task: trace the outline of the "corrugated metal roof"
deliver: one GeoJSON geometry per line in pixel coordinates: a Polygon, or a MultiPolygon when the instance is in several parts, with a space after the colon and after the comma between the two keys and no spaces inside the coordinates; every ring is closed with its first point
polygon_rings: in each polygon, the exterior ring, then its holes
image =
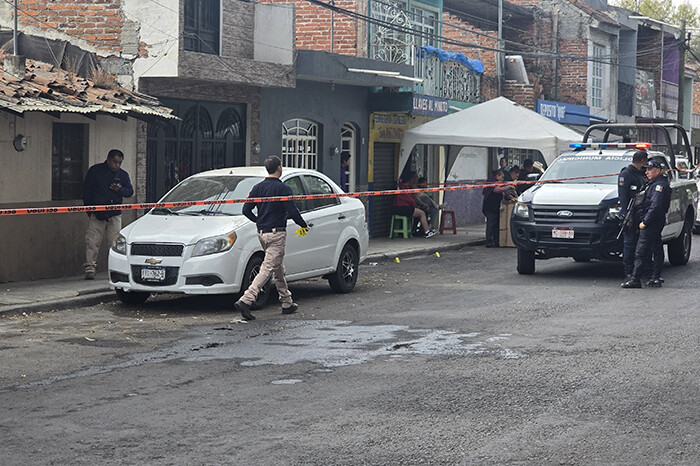
{"type": "Polygon", "coordinates": [[[19,114],[27,112],[52,112],[90,114],[108,114],[117,116],[151,116],[172,119],[178,119],[172,113],[172,109],[165,107],[154,97],[134,92],[115,84],[109,88],[97,87],[93,81],[57,68],[52,65],[27,59],[26,73],[22,79],[5,74],[0,60],[0,108],[19,114]]]}

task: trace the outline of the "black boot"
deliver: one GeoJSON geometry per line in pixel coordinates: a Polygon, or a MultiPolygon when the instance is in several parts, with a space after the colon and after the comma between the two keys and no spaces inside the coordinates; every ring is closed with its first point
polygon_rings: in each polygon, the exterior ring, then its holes
{"type": "Polygon", "coordinates": [[[255,320],[255,316],[252,315],[250,311],[251,310],[250,306],[239,300],[239,301],[235,302],[234,304],[234,308],[241,313],[243,319],[246,320],[255,320]]]}
{"type": "Polygon", "coordinates": [[[631,278],[621,284],[621,288],[640,288],[642,287],[641,282],[639,279],[631,278]]]}
{"type": "Polygon", "coordinates": [[[658,278],[653,278],[646,283],[646,286],[652,288],[658,288],[662,287],[662,280],[658,278]]]}

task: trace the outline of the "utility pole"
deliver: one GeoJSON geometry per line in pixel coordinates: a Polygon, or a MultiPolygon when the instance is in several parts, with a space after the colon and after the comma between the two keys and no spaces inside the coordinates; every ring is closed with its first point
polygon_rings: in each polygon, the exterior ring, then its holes
{"type": "Polygon", "coordinates": [[[682,127],[684,124],[684,92],[685,68],[686,40],[686,20],[681,20],[681,32],[680,34],[681,40],[679,44],[679,73],[678,96],[678,106],[677,121],[682,127]]]}
{"type": "Polygon", "coordinates": [[[503,70],[503,52],[500,50],[503,50],[502,24],[503,22],[503,0],[499,0],[498,3],[498,46],[497,46],[499,50],[496,54],[497,80],[497,95],[498,97],[502,96],[503,70]]]}

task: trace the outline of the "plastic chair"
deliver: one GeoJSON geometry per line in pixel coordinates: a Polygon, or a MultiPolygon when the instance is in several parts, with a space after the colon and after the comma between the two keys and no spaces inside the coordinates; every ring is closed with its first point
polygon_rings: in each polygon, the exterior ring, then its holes
{"type": "Polygon", "coordinates": [[[403,238],[412,238],[411,228],[412,224],[412,220],[404,216],[393,214],[392,216],[391,223],[390,234],[389,238],[393,238],[396,236],[403,235],[403,238]],[[400,224],[400,226],[396,225],[397,220],[400,224]]]}
{"type": "Polygon", "coordinates": [[[452,230],[453,234],[457,234],[456,227],[455,215],[454,211],[450,210],[443,210],[441,217],[439,231],[441,235],[446,230],[452,230]],[[450,221],[448,226],[445,225],[445,220],[449,215],[450,221]]]}

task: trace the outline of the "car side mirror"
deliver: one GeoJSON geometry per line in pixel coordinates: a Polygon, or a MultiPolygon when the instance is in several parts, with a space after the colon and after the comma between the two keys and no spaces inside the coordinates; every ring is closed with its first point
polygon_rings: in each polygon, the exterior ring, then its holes
{"type": "Polygon", "coordinates": [[[542,174],[540,173],[530,173],[529,175],[528,173],[527,179],[530,181],[538,181],[542,174]]]}

